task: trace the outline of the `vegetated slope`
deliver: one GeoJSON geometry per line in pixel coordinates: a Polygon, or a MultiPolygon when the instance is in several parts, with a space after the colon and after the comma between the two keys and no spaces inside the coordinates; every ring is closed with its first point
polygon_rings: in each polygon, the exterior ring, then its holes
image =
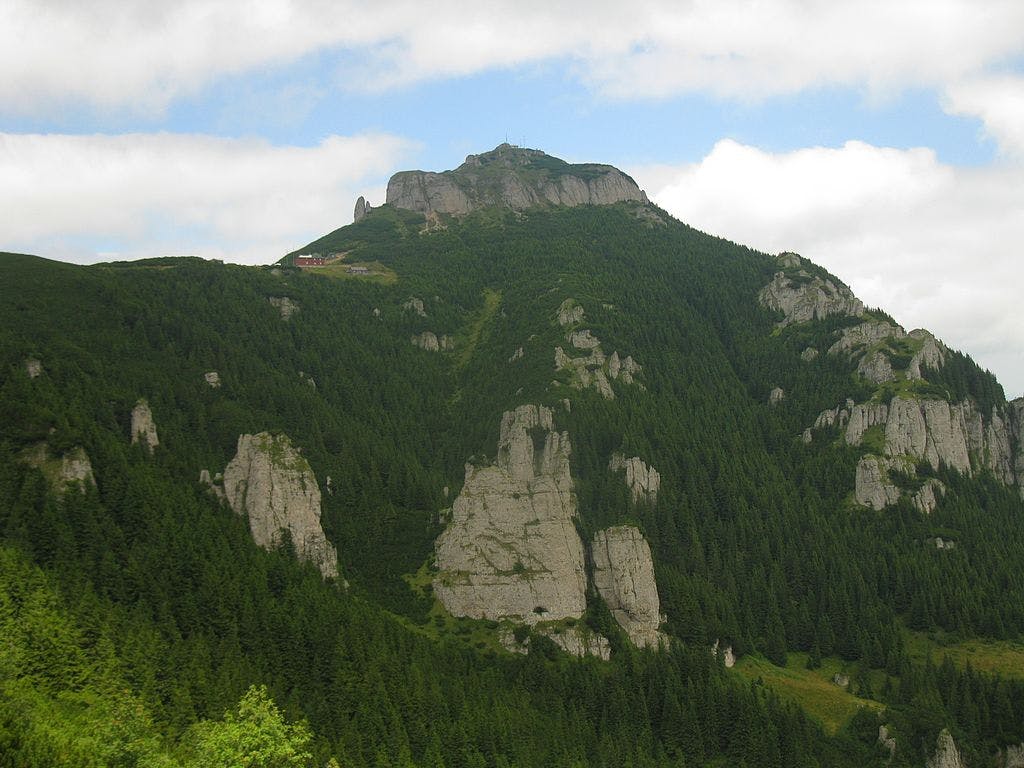
{"type": "MultiPolygon", "coordinates": [[[[333,280],[288,268],[250,269],[186,260],[76,268],[26,257],[3,256],[0,346],[0,521],[5,539],[52,573],[76,620],[108,628],[129,682],[173,752],[180,731],[199,718],[217,717],[253,683],[266,683],[291,717],[309,717],[319,756],[337,755],[343,764],[566,765],[710,761],[718,755],[755,764],[867,765],[875,759],[877,720],[865,713],[839,741],[828,740],[799,714],[723,670],[708,650],[714,640],[782,663],[788,649],[838,657],[861,671],[854,684],[893,707],[887,718],[907,747],[896,758],[910,765],[939,726],[951,723],[967,756],[981,756],[1021,739],[1022,686],[908,663],[903,650],[903,626],[996,638],[1019,638],[1022,631],[1024,541],[1018,492],[985,474],[970,480],[939,472],[949,491],[929,517],[902,500],[880,513],[850,503],[861,447],[836,442],[797,438],[822,410],[873,393],[846,358],[823,355],[810,366],[799,355],[811,342],[822,346],[846,320],[831,319],[772,332],[777,318],[756,300],[777,269],[774,258],[696,232],[639,203],[526,212],[481,211],[421,235],[422,218],[387,206],[299,251],[350,252],[353,260],[382,263],[400,276],[393,286],[333,280]],[[568,660],[537,636],[523,659],[485,649],[488,625],[462,620],[439,630],[429,616],[433,598],[402,579],[426,565],[468,458],[492,459],[502,412],[526,402],[558,406],[559,427],[570,432],[582,540],[610,524],[637,523],[651,543],[666,632],[685,644],[661,653],[636,653],[593,594],[585,621],[612,639],[611,664],[568,660]],[[347,593],[285,556],[255,549],[242,522],[196,482],[200,469],[223,470],[240,433],[283,430],[303,451],[324,489],[323,527],[337,548],[347,593]],[[557,314],[568,298],[583,309],[592,336],[643,366],[636,385],[612,384],[613,400],[555,368],[555,347],[569,345],[557,314]],[[21,458],[26,448],[45,440],[54,454],[82,445],[92,460],[97,488],[55,496],[21,458]],[[661,473],[661,489],[654,504],[634,504],[621,476],[607,469],[613,453],[642,457],[661,473]],[[129,444],[128,415],[139,396],[150,401],[162,443],[153,456],[129,444]],[[451,338],[455,349],[431,353],[409,342],[425,332],[451,338]],[[286,320],[268,298],[285,296],[300,308],[286,320]],[[952,552],[926,545],[937,535],[958,541],[952,552]],[[787,397],[769,408],[768,392],[781,384],[787,397]],[[41,361],[41,375],[26,375],[28,358],[41,361]],[[203,374],[218,371],[221,387],[208,387],[203,374]]],[[[960,362],[954,399],[985,390],[985,373],[960,362]]]]}

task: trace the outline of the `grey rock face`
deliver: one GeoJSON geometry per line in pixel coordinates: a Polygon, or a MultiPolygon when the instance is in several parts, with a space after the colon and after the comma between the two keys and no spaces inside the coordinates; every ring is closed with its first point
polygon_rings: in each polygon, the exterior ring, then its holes
{"type": "Polygon", "coordinates": [[[935,752],[926,764],[926,768],[965,768],[964,764],[952,736],[948,730],[944,728],[940,733],[937,739],[935,752]]]}
{"type": "Polygon", "coordinates": [[[613,472],[625,470],[625,482],[630,491],[634,503],[655,503],[660,487],[660,473],[654,468],[649,466],[638,456],[627,458],[616,452],[611,458],[609,464],[609,470],[613,472]]]}
{"type": "Polygon", "coordinates": [[[810,362],[817,358],[819,354],[818,350],[813,347],[807,347],[801,354],[801,359],[806,362],[810,362]]]}
{"type": "Polygon", "coordinates": [[[827,353],[833,355],[842,353],[849,354],[861,348],[868,348],[889,338],[902,338],[906,335],[901,327],[879,320],[869,320],[859,325],[845,328],[842,330],[840,338],[829,349],[827,353]]]}
{"type": "Polygon", "coordinates": [[[585,630],[578,625],[577,626],[561,628],[541,627],[536,630],[550,639],[564,651],[570,655],[579,656],[593,656],[606,661],[610,659],[610,646],[607,639],[602,635],[585,630]]]}
{"type": "Polygon", "coordinates": [[[759,301],[765,308],[782,312],[785,318],[777,325],[782,327],[795,323],[807,322],[833,315],[859,316],[864,310],[862,302],[847,288],[801,270],[794,279],[781,272],[776,273],[772,281],[759,292],[759,301]]]}
{"type": "Polygon", "coordinates": [[[657,648],[664,640],[664,636],[658,631],[661,621],[659,597],[655,580],[650,547],[638,529],[633,526],[623,525],[596,532],[591,547],[594,567],[593,576],[594,584],[615,619],[636,646],[657,648]]]}
{"type": "Polygon", "coordinates": [[[917,329],[910,332],[908,336],[921,342],[921,347],[913,356],[907,370],[907,378],[914,380],[923,379],[921,369],[925,366],[933,370],[937,370],[944,364],[947,348],[928,331],[921,329],[917,329]]]}
{"type": "Polygon", "coordinates": [[[956,548],[956,541],[944,539],[941,537],[937,537],[927,540],[934,545],[937,550],[951,550],[956,548]]]}
{"type": "Polygon", "coordinates": [[[785,397],[785,391],[780,387],[775,387],[770,392],[768,401],[770,406],[774,406],[783,401],[785,397]]]}
{"type": "Polygon", "coordinates": [[[576,304],[574,299],[568,297],[560,306],[558,312],[558,324],[564,327],[578,323],[582,321],[584,316],[584,311],[582,307],[576,304]]]}
{"type": "Polygon", "coordinates": [[[263,432],[255,435],[245,434],[239,437],[236,455],[225,469],[223,483],[225,497],[235,513],[248,517],[250,530],[256,544],[266,549],[274,548],[281,543],[284,530],[288,532],[298,557],[317,566],[324,577],[338,577],[337,552],[327,539],[321,526],[321,494],[316,478],[307,462],[291,444],[287,436],[263,432]]]}
{"type": "Polygon", "coordinates": [[[395,174],[388,183],[386,203],[422,213],[430,218],[442,214],[459,216],[480,208],[496,206],[522,210],[537,206],[568,206],[609,204],[629,200],[647,202],[646,197],[631,178],[611,166],[593,164],[571,165],[541,152],[502,144],[494,150],[480,155],[470,155],[458,169],[441,173],[406,171],[395,174]]]}
{"type": "Polygon", "coordinates": [[[436,334],[430,331],[424,331],[419,334],[411,337],[411,343],[416,346],[428,351],[436,352],[440,350],[440,343],[436,334]]]}
{"type": "Polygon", "coordinates": [[[501,426],[496,463],[486,467],[467,466],[464,487],[453,503],[451,521],[434,545],[439,573],[434,582],[435,593],[452,615],[496,620],[506,618],[527,624],[582,615],[586,605],[586,581],[583,546],[575,527],[576,504],[569,467],[570,443],[568,433],[555,430],[552,411],[544,406],[526,405],[504,414],[501,426]]]}
{"type": "Polygon", "coordinates": [[[359,196],[355,204],[353,219],[353,223],[360,221],[371,209],[370,204],[365,200],[363,196],[359,196]]]}
{"type": "Polygon", "coordinates": [[[30,379],[34,379],[40,376],[43,371],[43,367],[41,361],[35,358],[29,358],[25,360],[25,367],[27,375],[30,379]]]}
{"type": "Polygon", "coordinates": [[[731,645],[720,644],[720,640],[716,640],[711,649],[712,653],[716,655],[721,654],[725,668],[732,668],[736,662],[736,657],[731,645]]]}
{"type": "Polygon", "coordinates": [[[928,478],[918,491],[913,495],[911,500],[913,504],[918,510],[924,514],[930,514],[936,507],[940,498],[944,495],[946,488],[944,484],[933,478],[928,478]]]}
{"type": "MultiPolygon", "coordinates": [[[[570,350],[578,350],[588,353],[583,356],[573,357],[561,346],[556,347],[554,361],[556,371],[569,371],[571,375],[570,385],[579,389],[594,388],[606,399],[614,399],[615,395],[610,380],[618,380],[625,384],[634,384],[642,368],[630,355],[621,359],[617,351],[607,358],[598,339],[589,329],[569,330],[566,336],[570,350]]],[[[566,299],[559,308],[558,321],[562,327],[577,325],[584,315],[584,310],[571,299],[566,299]]]]}
{"type": "Polygon", "coordinates": [[[151,410],[145,399],[138,400],[131,413],[131,444],[141,443],[151,453],[159,444],[157,430],[151,410]]]}
{"type": "Polygon", "coordinates": [[[1024,498],[1024,397],[1013,400],[1009,404],[1009,422],[1014,446],[1012,464],[1018,486],[1024,498]]]}
{"type": "Polygon", "coordinates": [[[287,320],[300,309],[299,304],[287,296],[272,296],[268,298],[269,303],[279,310],[282,320],[287,320]]]}
{"type": "Polygon", "coordinates": [[[414,311],[419,317],[427,317],[424,306],[424,302],[420,299],[414,296],[408,299],[402,306],[403,310],[414,311]]]}
{"type": "Polygon", "coordinates": [[[800,256],[793,252],[782,252],[776,257],[776,261],[779,266],[783,268],[796,268],[802,265],[802,260],[800,256]]]}
{"type": "Polygon", "coordinates": [[[88,486],[95,486],[95,478],[89,457],[83,447],[79,446],[72,449],[61,457],[59,481],[64,487],[70,487],[77,486],[83,493],[88,486]]]}
{"type": "Polygon", "coordinates": [[[1018,746],[1011,745],[1007,747],[1003,756],[1003,768],[1024,768],[1024,741],[1018,746]]]}
{"type": "Polygon", "coordinates": [[[217,371],[212,371],[204,373],[204,381],[212,388],[219,388],[221,385],[221,380],[217,371]]]}
{"type": "Polygon", "coordinates": [[[845,437],[846,442],[851,445],[859,445],[865,432],[873,426],[883,426],[887,423],[889,410],[888,406],[883,403],[866,403],[854,405],[850,411],[845,437]]]}
{"type": "Polygon", "coordinates": [[[900,495],[900,490],[889,481],[888,474],[889,464],[884,458],[868,455],[861,458],[856,469],[855,490],[855,499],[858,504],[877,510],[881,510],[897,501],[900,495]]]}
{"type": "Polygon", "coordinates": [[[889,760],[891,761],[894,756],[897,746],[895,738],[890,735],[889,728],[885,725],[880,725],[878,732],[877,743],[889,752],[889,760]]]}
{"type": "Polygon", "coordinates": [[[888,356],[880,350],[875,350],[866,355],[860,360],[857,370],[861,376],[877,384],[882,384],[889,381],[893,381],[896,377],[888,356]]]}

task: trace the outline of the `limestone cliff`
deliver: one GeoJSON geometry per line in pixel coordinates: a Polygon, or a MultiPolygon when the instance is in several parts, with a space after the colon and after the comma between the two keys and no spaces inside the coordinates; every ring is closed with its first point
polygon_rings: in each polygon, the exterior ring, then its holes
{"type": "Polygon", "coordinates": [[[298,312],[300,308],[299,304],[289,297],[285,296],[269,296],[268,302],[278,310],[283,320],[288,320],[293,315],[298,312]]]}
{"type": "Polygon", "coordinates": [[[521,148],[505,143],[486,153],[468,156],[463,164],[454,170],[442,172],[406,171],[395,174],[388,183],[386,202],[396,207],[421,212],[430,218],[442,214],[459,216],[484,207],[499,206],[520,210],[538,206],[568,206],[609,204],[621,201],[647,201],[646,196],[631,178],[612,166],[596,164],[573,165],[536,150],[521,148]]]}
{"type": "Polygon", "coordinates": [[[799,266],[802,262],[796,254],[787,253],[781,255],[776,262],[787,270],[776,272],[771,282],[760,291],[758,298],[761,304],[769,309],[781,312],[785,317],[777,324],[782,327],[792,324],[821,319],[831,315],[859,316],[864,310],[862,302],[854,296],[848,287],[811,273],[799,266]]]}
{"type": "Polygon", "coordinates": [[[248,518],[250,530],[256,544],[268,550],[280,545],[284,530],[289,533],[297,558],[314,563],[325,577],[338,577],[336,549],[327,539],[321,526],[321,493],[315,477],[308,463],[291,444],[287,436],[263,432],[255,435],[244,434],[239,437],[236,454],[224,471],[223,480],[224,495],[235,512],[248,518]]]}
{"type": "Polygon", "coordinates": [[[665,637],[657,630],[661,623],[660,604],[650,547],[636,526],[622,525],[599,531],[594,536],[591,546],[594,570],[593,583],[615,619],[638,647],[659,647],[665,637]]]}
{"type": "Polygon", "coordinates": [[[141,443],[145,449],[151,452],[159,445],[159,441],[155,422],[150,407],[145,399],[139,399],[131,412],[131,444],[141,443]]]}
{"type": "Polygon", "coordinates": [[[570,443],[568,433],[556,431],[551,410],[543,406],[523,405],[503,415],[495,464],[483,467],[467,465],[463,489],[454,502],[449,525],[435,543],[438,574],[434,581],[434,592],[452,615],[492,619],[510,619],[529,624],[547,620],[581,616],[586,606],[586,580],[583,545],[575,528],[576,504],[569,467],[570,443]]]}
{"type": "Polygon", "coordinates": [[[34,445],[22,452],[21,457],[27,463],[41,470],[51,489],[59,495],[71,490],[76,490],[83,493],[90,487],[94,487],[96,483],[90,459],[84,448],[77,446],[59,456],[53,456],[50,451],[50,447],[45,441],[34,445]]]}

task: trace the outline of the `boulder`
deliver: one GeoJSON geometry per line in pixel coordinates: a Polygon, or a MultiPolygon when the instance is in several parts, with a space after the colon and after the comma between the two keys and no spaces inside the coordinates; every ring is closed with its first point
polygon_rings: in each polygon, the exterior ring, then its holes
{"type": "Polygon", "coordinates": [[[785,391],[780,387],[774,387],[769,394],[768,402],[770,406],[774,406],[783,401],[785,397],[785,391]]]}
{"type": "Polygon", "coordinates": [[[568,433],[555,429],[552,411],[544,406],[525,405],[503,414],[495,463],[481,468],[467,464],[463,489],[453,503],[450,522],[434,544],[439,573],[434,580],[434,592],[451,615],[498,620],[509,619],[530,625],[543,621],[581,616],[586,606],[586,581],[583,544],[575,528],[576,503],[569,466],[570,442],[568,433]]]}
{"type": "Polygon", "coordinates": [[[34,379],[40,376],[44,370],[41,361],[36,358],[29,358],[25,360],[25,369],[27,374],[30,379],[34,379]]]}
{"type": "Polygon", "coordinates": [[[157,430],[150,407],[145,399],[139,399],[131,412],[131,444],[141,443],[145,449],[151,452],[159,445],[157,430]]]}
{"type": "Polygon", "coordinates": [[[212,388],[218,388],[221,386],[221,382],[219,374],[217,371],[212,371],[204,373],[204,381],[212,388]]]}
{"type": "Polygon", "coordinates": [[[591,545],[594,584],[616,621],[626,632],[633,643],[639,647],[658,648],[665,638],[658,630],[661,622],[660,604],[650,547],[638,529],[634,526],[622,525],[599,531],[595,534],[591,545]]]}
{"type": "Polygon", "coordinates": [[[337,552],[327,539],[321,525],[321,493],[315,476],[306,460],[292,445],[288,437],[264,432],[255,435],[244,434],[239,437],[236,454],[224,471],[223,484],[225,497],[235,513],[247,517],[253,538],[257,545],[271,550],[281,544],[286,530],[290,537],[297,557],[318,567],[324,577],[338,577],[337,552]]]}

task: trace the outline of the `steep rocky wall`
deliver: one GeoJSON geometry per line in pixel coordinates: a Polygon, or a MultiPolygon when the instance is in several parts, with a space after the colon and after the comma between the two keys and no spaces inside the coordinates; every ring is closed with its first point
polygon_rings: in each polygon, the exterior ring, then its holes
{"type": "Polygon", "coordinates": [[[468,156],[463,164],[454,170],[441,173],[418,171],[404,171],[393,175],[388,184],[386,202],[393,206],[422,213],[429,217],[445,214],[459,216],[484,207],[499,206],[521,211],[536,206],[558,206],[601,205],[624,201],[648,202],[646,196],[631,178],[612,166],[590,164],[573,167],[541,152],[503,144],[490,152],[468,156]]]}
{"type": "Polygon", "coordinates": [[[859,316],[864,310],[862,302],[854,296],[848,288],[810,274],[803,269],[791,276],[784,272],[777,272],[770,283],[761,290],[758,297],[761,304],[767,308],[782,312],[785,317],[779,323],[779,327],[820,319],[833,315],[859,316]]]}
{"type": "Polygon", "coordinates": [[[452,615],[492,619],[508,618],[531,625],[546,620],[581,616],[586,606],[586,580],[583,545],[575,528],[576,503],[569,468],[570,442],[568,433],[556,431],[551,410],[543,406],[525,405],[503,414],[496,463],[485,467],[467,466],[463,489],[453,504],[451,522],[435,543],[436,561],[439,572],[434,581],[434,592],[452,615]]]}
{"type": "Polygon", "coordinates": [[[935,752],[926,764],[926,768],[966,768],[952,736],[948,730],[944,728],[940,733],[937,739],[935,752]]]}
{"type": "Polygon", "coordinates": [[[599,531],[594,536],[591,547],[594,568],[593,575],[594,584],[615,619],[638,647],[658,647],[665,637],[657,630],[661,623],[660,602],[653,567],[650,546],[635,526],[622,525],[599,531]]]}
{"type": "Polygon", "coordinates": [[[263,432],[255,435],[244,434],[239,437],[236,454],[225,470],[223,476],[224,495],[234,512],[247,517],[254,542],[267,550],[281,544],[282,531],[288,531],[298,557],[317,566],[325,577],[338,577],[337,552],[327,539],[321,526],[321,494],[316,478],[307,462],[292,445],[287,436],[263,432]]]}

